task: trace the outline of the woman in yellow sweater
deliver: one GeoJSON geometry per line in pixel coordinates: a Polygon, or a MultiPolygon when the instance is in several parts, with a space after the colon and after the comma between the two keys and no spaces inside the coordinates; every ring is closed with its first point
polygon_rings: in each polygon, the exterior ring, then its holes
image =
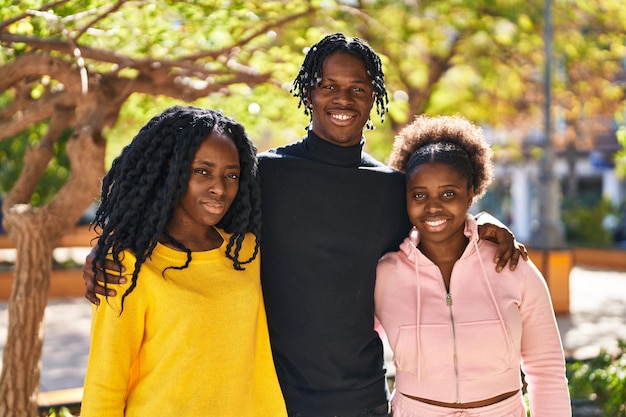
{"type": "Polygon", "coordinates": [[[286,416],[285,406],[276,375],[270,347],[259,273],[260,192],[257,177],[256,149],[239,123],[219,112],[188,106],[176,106],[165,111],[148,122],[122,152],[103,179],[101,201],[93,225],[99,233],[93,271],[102,270],[108,255],[131,277],[116,297],[108,297],[94,308],[90,354],[85,382],[81,416],[164,416],[277,417],[286,416]]]}

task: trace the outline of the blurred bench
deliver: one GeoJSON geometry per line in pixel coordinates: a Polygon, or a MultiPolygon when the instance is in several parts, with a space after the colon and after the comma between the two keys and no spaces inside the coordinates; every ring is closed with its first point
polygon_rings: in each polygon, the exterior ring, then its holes
{"type": "MultiPolygon", "coordinates": [[[[55,250],[55,258],[72,259],[75,266],[67,267],[62,267],[54,266],[51,274],[50,281],[49,298],[81,297],[84,295],[84,288],[81,266],[84,258],[91,248],[91,240],[95,237],[95,233],[86,226],[77,226],[70,232],[61,238],[59,244],[55,250]]],[[[13,268],[11,264],[2,258],[0,260],[5,266],[0,267],[0,300],[9,300],[13,281],[13,268]]],[[[12,239],[3,234],[0,237],[0,251],[9,257],[14,256],[15,245],[12,239]]]]}
{"type": "Polygon", "coordinates": [[[574,265],[582,267],[618,271],[626,271],[626,248],[622,249],[612,248],[573,247],[574,257],[574,265]]]}
{"type": "Polygon", "coordinates": [[[528,248],[530,257],[544,276],[549,288],[555,314],[569,314],[569,278],[572,267],[578,267],[616,271],[626,271],[626,250],[611,248],[599,248],[574,247],[558,249],[538,249],[528,248]]]}

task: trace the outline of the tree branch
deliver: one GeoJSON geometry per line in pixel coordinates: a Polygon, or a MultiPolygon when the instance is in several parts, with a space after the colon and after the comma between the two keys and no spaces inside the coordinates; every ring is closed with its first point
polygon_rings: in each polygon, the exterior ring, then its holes
{"type": "MultiPolygon", "coordinates": [[[[0,32],[4,31],[6,27],[7,27],[16,22],[25,18],[26,17],[32,14],[31,10],[21,14],[10,19],[0,22],[0,32]]],[[[70,0],[60,0],[55,2],[44,5],[38,10],[45,11],[68,2],[70,0]]]]}
{"type": "Polygon", "coordinates": [[[88,30],[98,22],[112,13],[120,9],[123,4],[127,2],[127,0],[118,0],[118,2],[114,4],[107,10],[103,13],[97,16],[93,20],[89,22],[81,29],[79,29],[76,35],[72,37],[72,42],[77,43],[79,38],[88,30]]]}
{"type": "Polygon", "coordinates": [[[105,172],[104,163],[104,156],[105,150],[104,141],[101,137],[107,110],[104,104],[109,98],[93,91],[78,109],[75,118],[76,129],[68,141],[66,149],[70,164],[70,176],[63,186],[46,206],[42,207],[43,213],[56,221],[46,222],[46,226],[51,234],[56,239],[60,238],[80,217],[84,211],[93,201],[93,196],[98,194],[100,181],[105,172]]]}
{"type": "Polygon", "coordinates": [[[47,75],[63,84],[63,89],[73,94],[81,90],[76,86],[80,84],[80,77],[75,67],[70,64],[65,60],[48,55],[36,53],[28,53],[8,62],[0,67],[0,91],[5,91],[17,83],[21,80],[38,79],[45,75],[47,75]]]}
{"type": "MultiPolygon", "coordinates": [[[[43,38],[21,35],[16,35],[5,33],[0,33],[0,42],[13,43],[24,43],[37,50],[50,51],[55,51],[67,54],[73,55],[73,46],[70,42],[56,38],[43,38]]],[[[125,56],[106,50],[92,48],[82,45],[81,47],[81,55],[85,58],[115,64],[121,67],[130,67],[136,61],[125,56]]]]}
{"type": "Polygon", "coordinates": [[[47,168],[48,164],[54,155],[53,150],[53,145],[64,130],[72,125],[73,119],[73,112],[67,109],[58,108],[51,119],[45,134],[40,141],[38,146],[34,148],[28,147],[24,156],[24,167],[20,173],[19,177],[15,184],[8,194],[4,203],[5,207],[11,207],[18,204],[29,204],[33,193],[43,173],[47,168]]]}
{"type": "Polygon", "coordinates": [[[196,54],[192,54],[181,57],[182,60],[193,61],[209,57],[215,59],[221,56],[232,56],[231,51],[244,46],[261,35],[273,29],[282,27],[287,24],[302,17],[306,17],[317,12],[317,9],[309,3],[308,7],[303,12],[288,16],[275,22],[269,23],[253,31],[247,35],[239,37],[236,43],[227,47],[218,50],[208,51],[203,51],[196,54]]]}

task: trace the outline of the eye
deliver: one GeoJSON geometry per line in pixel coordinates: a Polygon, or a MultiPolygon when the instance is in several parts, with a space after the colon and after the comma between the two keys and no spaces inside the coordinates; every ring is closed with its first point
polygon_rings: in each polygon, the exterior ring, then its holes
{"type": "Polygon", "coordinates": [[[452,198],[456,195],[454,191],[445,191],[442,193],[442,197],[444,198],[448,198],[448,199],[452,198]]]}
{"type": "Polygon", "coordinates": [[[231,179],[238,180],[239,178],[239,174],[237,173],[230,173],[225,176],[229,179],[231,179]]]}
{"type": "Polygon", "coordinates": [[[194,173],[202,175],[208,175],[209,173],[209,171],[207,169],[203,168],[195,168],[193,171],[194,173]]]}
{"type": "Polygon", "coordinates": [[[413,194],[413,198],[416,200],[422,200],[426,198],[426,197],[425,193],[419,192],[413,194]]]}

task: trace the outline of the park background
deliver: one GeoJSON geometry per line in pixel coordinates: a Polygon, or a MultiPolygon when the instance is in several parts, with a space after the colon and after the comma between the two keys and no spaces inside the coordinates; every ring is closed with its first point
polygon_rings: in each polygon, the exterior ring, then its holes
{"type": "Polygon", "coordinates": [[[496,154],[497,180],[475,211],[486,210],[505,222],[542,260],[547,279],[557,281],[551,269],[565,269],[565,283],[576,260],[573,248],[608,250],[593,253],[600,267],[619,263],[626,238],[626,106],[626,10],[623,0],[496,0],[193,1],[123,0],[111,1],[18,1],[0,2],[0,193],[5,243],[15,254],[2,263],[10,276],[7,333],[0,384],[0,416],[16,415],[17,404],[24,404],[34,416],[39,388],[43,322],[53,275],[61,269],[76,271],[80,263],[71,257],[54,258],[55,249],[77,233],[76,225],[87,222],[99,191],[99,181],[114,157],[148,119],[170,105],[184,102],[223,110],[243,123],[260,150],[292,142],[304,135],[308,119],[289,90],[308,47],[328,33],[339,32],[365,39],[382,57],[390,103],[384,122],[374,111],[372,117],[376,130],[366,132],[366,151],[385,161],[397,132],[417,114],[460,114],[482,126],[496,154]]]}

